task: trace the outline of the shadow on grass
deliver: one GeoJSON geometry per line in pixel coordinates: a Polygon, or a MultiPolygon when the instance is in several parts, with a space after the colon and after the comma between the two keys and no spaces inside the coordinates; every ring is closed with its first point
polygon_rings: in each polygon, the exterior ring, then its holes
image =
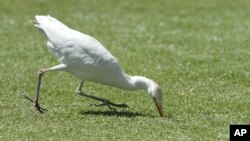
{"type": "Polygon", "coordinates": [[[146,117],[151,117],[150,115],[144,114],[138,112],[122,111],[80,111],[79,114],[84,115],[90,115],[105,116],[110,116],[125,117],[135,117],[139,116],[146,117]]]}

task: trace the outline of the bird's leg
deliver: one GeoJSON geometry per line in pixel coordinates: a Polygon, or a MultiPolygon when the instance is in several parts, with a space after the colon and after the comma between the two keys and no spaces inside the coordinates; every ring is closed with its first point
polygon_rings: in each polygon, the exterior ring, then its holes
{"type": "Polygon", "coordinates": [[[36,91],[36,96],[34,102],[34,107],[41,113],[42,113],[47,109],[45,109],[41,107],[40,106],[38,101],[39,101],[40,90],[41,82],[41,81],[43,74],[47,72],[49,70],[44,69],[40,69],[38,72],[37,80],[36,91]]]}
{"type": "Polygon", "coordinates": [[[129,107],[127,104],[117,104],[109,101],[109,100],[102,98],[87,94],[83,92],[82,93],[82,89],[81,91],[84,81],[81,81],[78,88],[77,87],[77,91],[76,91],[78,95],[87,97],[101,102],[103,103],[99,104],[93,104],[96,106],[106,106],[110,109],[115,111],[116,109],[111,106],[120,107],[126,108],[129,107]]]}
{"type": "Polygon", "coordinates": [[[67,65],[62,64],[58,64],[60,65],[57,65],[53,67],[47,69],[43,69],[39,70],[38,75],[36,90],[36,96],[34,102],[34,108],[35,106],[37,110],[41,113],[42,113],[47,109],[45,109],[41,107],[40,106],[38,100],[39,102],[40,89],[41,81],[43,74],[47,73],[45,72],[54,71],[60,71],[65,70],[66,66],[67,65]]]}
{"type": "Polygon", "coordinates": [[[66,66],[67,65],[62,64],[58,64],[60,65],[57,65],[53,67],[46,69],[40,69],[38,72],[37,78],[37,82],[35,94],[35,100],[32,99],[27,96],[23,95],[24,97],[25,98],[34,103],[34,107],[41,113],[42,113],[47,109],[45,109],[41,107],[40,108],[39,101],[40,89],[42,76],[47,72],[52,71],[61,71],[65,70],[66,66]]]}
{"type": "Polygon", "coordinates": [[[34,103],[34,107],[41,113],[42,113],[47,109],[45,109],[41,107],[40,106],[38,101],[39,101],[40,88],[41,82],[41,81],[43,74],[49,71],[48,69],[40,69],[38,72],[37,78],[37,82],[35,96],[36,94],[35,100],[34,100],[29,97],[25,95],[23,95],[24,97],[25,98],[34,103]]]}
{"type": "Polygon", "coordinates": [[[37,77],[36,93],[36,97],[35,100],[34,100],[29,97],[25,95],[24,94],[24,98],[28,99],[29,100],[34,103],[34,107],[41,113],[42,113],[47,109],[45,109],[41,107],[40,106],[38,102],[39,98],[40,91],[41,81],[43,74],[49,70],[44,69],[40,69],[38,72],[37,77]]]}
{"type": "Polygon", "coordinates": [[[80,95],[82,91],[82,87],[84,83],[84,81],[82,80],[77,88],[76,93],[80,95]]]}

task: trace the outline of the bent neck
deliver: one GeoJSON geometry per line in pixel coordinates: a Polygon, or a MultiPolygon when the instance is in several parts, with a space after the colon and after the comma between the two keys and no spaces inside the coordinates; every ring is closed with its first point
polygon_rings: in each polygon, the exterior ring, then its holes
{"type": "Polygon", "coordinates": [[[102,79],[104,81],[94,81],[100,83],[114,87],[122,89],[131,90],[136,90],[143,89],[149,92],[150,89],[153,89],[157,87],[158,85],[153,81],[145,77],[141,76],[131,76],[124,73],[120,73],[120,74],[110,76],[106,76],[109,78],[107,79],[106,77],[102,79]],[[111,80],[113,81],[110,81],[111,80]]]}
{"type": "MultiPolygon", "coordinates": [[[[145,77],[139,76],[131,76],[124,74],[123,74],[120,80],[119,78],[118,81],[115,82],[119,82],[121,83],[116,83],[116,87],[118,87],[124,89],[133,90],[142,89],[146,90],[153,100],[156,106],[161,117],[165,114],[163,114],[162,103],[162,93],[158,85],[153,81],[145,77]]],[[[113,86],[115,86],[114,84],[113,86]]]]}
{"type": "Polygon", "coordinates": [[[140,89],[148,90],[148,89],[150,85],[150,83],[154,82],[149,79],[145,77],[139,76],[132,76],[125,74],[124,75],[125,78],[123,84],[124,84],[123,87],[124,85],[123,89],[137,90],[140,89]]]}
{"type": "Polygon", "coordinates": [[[135,89],[142,89],[147,90],[148,88],[149,79],[145,78],[147,77],[137,76],[129,76],[130,78],[130,82],[135,89]]]}

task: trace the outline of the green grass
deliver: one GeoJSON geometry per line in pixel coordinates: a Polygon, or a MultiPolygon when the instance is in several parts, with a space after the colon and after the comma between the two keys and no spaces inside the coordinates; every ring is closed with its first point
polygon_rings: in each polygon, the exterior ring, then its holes
{"type": "Polygon", "coordinates": [[[250,51],[249,47],[250,43],[250,2],[246,0],[229,1],[225,0],[163,0],[153,1],[149,0],[141,1],[128,0],[124,1],[111,0],[100,1],[96,0],[45,1],[41,0],[28,0],[24,2],[20,0],[2,0],[0,8],[0,102],[0,140],[94,140],[141,140],[156,141],[166,140],[177,141],[220,140],[227,141],[229,137],[229,124],[250,124],[250,51]],[[79,82],[75,77],[64,72],[47,73],[43,80],[41,92],[41,105],[49,110],[45,114],[41,114],[34,110],[31,103],[20,96],[24,94],[34,97],[36,74],[39,69],[50,67],[58,63],[47,50],[44,37],[28,22],[38,14],[49,14],[59,19],[71,27],[93,36],[103,43],[112,54],[118,58],[121,66],[128,74],[146,76],[156,81],[161,87],[164,93],[164,110],[167,115],[163,118],[159,118],[153,103],[144,91],[131,92],[108,87],[90,82],[86,83],[84,88],[86,92],[109,99],[116,102],[126,103],[131,107],[127,109],[119,109],[115,113],[104,107],[96,107],[90,106],[94,101],[76,95],[75,90],[79,82]]]}

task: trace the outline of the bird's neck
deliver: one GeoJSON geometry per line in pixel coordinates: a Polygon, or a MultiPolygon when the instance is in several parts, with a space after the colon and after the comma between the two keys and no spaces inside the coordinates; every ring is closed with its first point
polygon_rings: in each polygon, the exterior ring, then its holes
{"type": "Polygon", "coordinates": [[[132,76],[125,74],[124,75],[126,81],[124,82],[126,87],[125,89],[129,89],[134,90],[141,89],[148,90],[148,89],[150,85],[151,82],[152,84],[151,80],[145,77],[139,76],[132,76]]]}
{"type": "Polygon", "coordinates": [[[131,76],[124,73],[120,73],[122,74],[107,76],[109,78],[104,77],[106,78],[100,79],[104,81],[94,81],[107,85],[112,86],[118,88],[129,90],[136,90],[143,89],[147,91],[148,91],[153,88],[158,87],[158,85],[153,81],[145,77],[141,76],[131,76]],[[112,81],[109,80],[111,79],[112,81]]]}
{"type": "Polygon", "coordinates": [[[126,81],[125,85],[123,86],[127,85],[128,87],[126,88],[129,88],[133,90],[139,89],[143,89],[146,90],[153,100],[158,110],[161,117],[164,115],[162,105],[162,94],[161,90],[157,84],[153,81],[145,77],[139,76],[133,76],[125,75],[126,81]]]}

